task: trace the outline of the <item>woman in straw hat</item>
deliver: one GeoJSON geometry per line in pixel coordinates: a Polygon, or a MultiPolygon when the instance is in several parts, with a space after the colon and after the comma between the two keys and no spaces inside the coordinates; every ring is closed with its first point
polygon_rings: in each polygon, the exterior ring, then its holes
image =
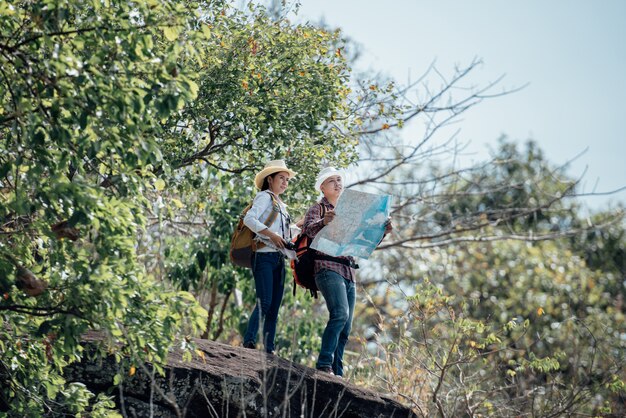
{"type": "MultiPolygon", "coordinates": [[[[316,283],[325,300],[329,313],[329,319],[322,336],[322,344],[316,366],[318,370],[339,376],[343,376],[343,354],[350,334],[356,297],[355,280],[355,260],[351,257],[333,257],[317,251],[315,255],[314,270],[316,283]]],[[[321,201],[310,207],[305,216],[303,227],[303,232],[313,239],[321,229],[334,220],[335,216],[334,209],[343,191],[344,173],[332,167],[328,167],[321,170],[317,177],[315,188],[323,193],[323,197],[321,201]],[[320,205],[324,205],[324,215],[322,218],[322,209],[320,205]]],[[[388,220],[384,234],[391,232],[392,226],[388,220]]]]}
{"type": "Polygon", "coordinates": [[[255,283],[257,303],[251,315],[244,338],[244,347],[255,349],[260,319],[263,325],[263,342],[266,352],[273,353],[278,313],[282,300],[284,288],[285,266],[284,256],[285,244],[291,241],[290,220],[286,204],[280,199],[280,195],[287,189],[289,181],[297,174],[288,168],[283,160],[274,160],[268,162],[263,169],[255,176],[255,186],[260,190],[255,197],[252,205],[244,217],[244,224],[256,234],[257,248],[253,256],[252,267],[255,283]],[[272,211],[279,212],[273,221],[269,226],[263,223],[268,219],[272,211]]]}

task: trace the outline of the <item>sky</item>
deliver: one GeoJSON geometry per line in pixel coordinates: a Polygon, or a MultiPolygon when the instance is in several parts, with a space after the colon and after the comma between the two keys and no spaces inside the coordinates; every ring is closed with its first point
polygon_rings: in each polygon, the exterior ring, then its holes
{"type": "MultiPolygon", "coordinates": [[[[570,167],[567,173],[576,178],[584,174],[581,190],[586,193],[601,193],[626,187],[626,42],[626,0],[552,0],[548,1],[446,0],[427,1],[423,0],[302,0],[296,20],[316,23],[324,20],[328,26],[341,28],[344,34],[359,44],[362,52],[357,68],[379,71],[402,83],[420,76],[434,61],[439,71],[450,76],[455,66],[465,66],[477,58],[483,62],[471,75],[471,83],[484,84],[503,76],[499,90],[526,86],[519,92],[485,101],[465,113],[456,128],[460,129],[459,139],[470,142],[467,158],[479,160],[487,158],[489,146],[494,147],[502,134],[521,143],[530,138],[537,141],[549,161],[555,164],[563,164],[585,151],[570,167]]],[[[626,203],[626,190],[610,196],[591,196],[583,199],[594,210],[618,203],[626,203]]]]}

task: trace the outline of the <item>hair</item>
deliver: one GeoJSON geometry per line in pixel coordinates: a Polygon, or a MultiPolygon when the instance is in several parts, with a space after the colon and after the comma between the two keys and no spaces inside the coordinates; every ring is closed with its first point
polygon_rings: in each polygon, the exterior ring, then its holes
{"type": "Polygon", "coordinates": [[[262,183],[261,191],[263,191],[269,189],[269,183],[268,178],[273,178],[279,173],[277,172],[264,177],[263,184],[262,183]]]}

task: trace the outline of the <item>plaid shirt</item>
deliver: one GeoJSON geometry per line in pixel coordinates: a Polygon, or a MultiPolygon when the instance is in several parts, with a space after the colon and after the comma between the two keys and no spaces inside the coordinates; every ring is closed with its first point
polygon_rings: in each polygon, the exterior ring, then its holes
{"type": "MultiPolygon", "coordinates": [[[[303,227],[303,232],[312,240],[323,227],[325,226],[321,217],[321,211],[320,204],[317,203],[309,208],[305,216],[303,227]]],[[[348,266],[337,262],[325,260],[321,260],[315,259],[314,273],[316,274],[323,269],[327,269],[337,273],[346,279],[355,282],[355,270],[348,266]]],[[[324,197],[320,203],[325,206],[325,211],[334,210],[334,206],[324,197]]],[[[354,257],[337,257],[351,261],[354,265],[354,257]]]]}

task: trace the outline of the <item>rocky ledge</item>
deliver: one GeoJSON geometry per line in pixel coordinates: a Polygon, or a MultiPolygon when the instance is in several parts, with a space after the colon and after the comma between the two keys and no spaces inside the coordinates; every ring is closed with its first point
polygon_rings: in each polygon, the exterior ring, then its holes
{"type": "MultiPolygon", "coordinates": [[[[127,417],[183,417],[187,418],[202,417],[220,418],[231,417],[263,418],[278,417],[388,418],[409,418],[414,416],[410,409],[389,398],[354,385],[342,379],[259,351],[230,346],[206,340],[195,340],[197,347],[202,354],[195,354],[191,361],[182,361],[182,351],[171,352],[164,378],[153,372],[151,366],[139,367],[133,376],[126,379],[120,387],[113,384],[113,378],[117,372],[117,365],[112,357],[98,360],[84,360],[66,369],[66,378],[72,381],[82,382],[94,393],[104,393],[115,396],[119,408],[127,417]]],[[[96,334],[84,336],[86,344],[96,344],[100,338],[96,334]]]]}

